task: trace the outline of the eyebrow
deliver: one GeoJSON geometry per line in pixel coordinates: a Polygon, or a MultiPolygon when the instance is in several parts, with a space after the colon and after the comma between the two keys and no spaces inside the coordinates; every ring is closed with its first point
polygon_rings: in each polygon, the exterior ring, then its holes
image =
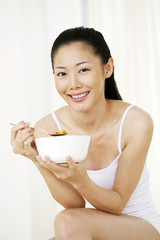
{"type": "MultiPolygon", "coordinates": [[[[85,63],[90,63],[86,61],[81,61],[83,62],[80,62],[74,65],[77,66],[78,66],[85,63]]],[[[66,67],[62,66],[58,66],[53,69],[66,69],[66,67]]]]}

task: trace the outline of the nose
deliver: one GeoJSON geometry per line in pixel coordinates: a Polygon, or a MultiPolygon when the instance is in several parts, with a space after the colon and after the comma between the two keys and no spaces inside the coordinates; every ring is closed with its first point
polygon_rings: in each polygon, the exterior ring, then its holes
{"type": "Polygon", "coordinates": [[[81,87],[81,84],[78,77],[75,73],[70,73],[69,76],[69,87],[71,90],[76,89],[81,87]]]}

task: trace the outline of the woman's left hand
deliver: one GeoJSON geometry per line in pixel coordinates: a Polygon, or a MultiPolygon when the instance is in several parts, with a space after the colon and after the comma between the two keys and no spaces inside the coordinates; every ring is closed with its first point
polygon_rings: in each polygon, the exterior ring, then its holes
{"type": "Polygon", "coordinates": [[[41,166],[45,167],[46,168],[52,172],[57,178],[67,182],[73,185],[75,188],[81,184],[85,181],[86,177],[88,177],[87,172],[86,160],[84,160],[80,162],[74,162],[72,158],[70,156],[66,157],[66,163],[56,163],[54,162],[47,156],[44,157],[45,161],[39,156],[36,157],[41,166]]]}

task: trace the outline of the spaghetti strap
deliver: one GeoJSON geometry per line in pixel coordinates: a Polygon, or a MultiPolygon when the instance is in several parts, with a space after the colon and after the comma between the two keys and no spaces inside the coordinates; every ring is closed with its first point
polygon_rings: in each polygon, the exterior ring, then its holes
{"type": "MultiPolygon", "coordinates": [[[[118,143],[118,149],[120,154],[122,153],[121,144],[122,131],[123,127],[124,121],[128,112],[131,108],[135,106],[136,105],[130,105],[125,111],[123,114],[119,130],[118,143]]],[[[62,130],[60,123],[55,113],[56,112],[52,112],[52,116],[57,126],[58,130],[62,130]]]]}
{"type": "Polygon", "coordinates": [[[118,140],[118,148],[120,155],[122,153],[121,144],[122,132],[124,121],[129,110],[135,106],[136,105],[130,105],[125,111],[123,114],[120,126],[118,140]]]}
{"type": "Polygon", "coordinates": [[[58,130],[62,130],[60,123],[55,113],[56,112],[52,112],[52,116],[57,126],[58,130]]]}

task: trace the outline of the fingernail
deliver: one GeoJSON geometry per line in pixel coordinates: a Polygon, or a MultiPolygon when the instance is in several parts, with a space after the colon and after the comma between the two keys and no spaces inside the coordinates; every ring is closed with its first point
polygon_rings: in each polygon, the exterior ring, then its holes
{"type": "Polygon", "coordinates": [[[68,161],[72,161],[71,157],[69,156],[67,156],[66,159],[68,161]]]}
{"type": "Polygon", "coordinates": [[[36,157],[37,161],[41,160],[40,159],[40,156],[38,154],[36,157]]]}
{"type": "Polygon", "coordinates": [[[51,162],[49,158],[47,157],[49,156],[44,156],[45,161],[46,163],[50,163],[51,162]]]}

